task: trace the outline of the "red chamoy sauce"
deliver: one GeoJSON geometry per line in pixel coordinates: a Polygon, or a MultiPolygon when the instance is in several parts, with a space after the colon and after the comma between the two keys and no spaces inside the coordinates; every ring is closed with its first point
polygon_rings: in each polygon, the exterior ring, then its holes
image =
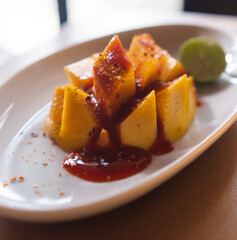
{"type": "Polygon", "coordinates": [[[198,107],[202,107],[204,104],[202,101],[198,100],[197,101],[197,105],[198,107]]]}
{"type": "Polygon", "coordinates": [[[149,151],[151,154],[158,155],[165,154],[171,152],[174,148],[173,144],[169,141],[165,134],[160,122],[158,118],[158,124],[157,122],[158,127],[158,131],[157,135],[158,135],[155,141],[151,147],[149,151]]]}
{"type": "Polygon", "coordinates": [[[66,156],[64,160],[63,165],[67,170],[70,173],[83,179],[96,182],[102,182],[118,180],[129,177],[142,171],[151,163],[152,158],[150,154],[146,151],[138,148],[127,147],[125,148],[121,148],[117,150],[109,150],[93,151],[93,149],[84,148],[81,152],[75,153],[71,153],[66,156]]]}

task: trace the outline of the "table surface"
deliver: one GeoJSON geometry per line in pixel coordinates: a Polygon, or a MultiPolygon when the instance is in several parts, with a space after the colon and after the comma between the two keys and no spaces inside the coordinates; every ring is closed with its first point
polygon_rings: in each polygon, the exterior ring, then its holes
{"type": "MultiPolygon", "coordinates": [[[[0,217],[0,239],[66,239],[73,239],[77,238],[86,239],[167,239],[236,239],[237,233],[237,161],[237,121],[227,132],[203,154],[181,172],[165,183],[148,194],[126,205],[109,212],[100,215],[77,221],[53,224],[42,224],[21,222],[0,217]]],[[[92,24],[88,23],[86,28],[83,23],[70,23],[64,26],[59,36],[35,50],[23,56],[11,60],[0,69],[0,85],[15,73],[31,63],[36,61],[52,53],[81,41],[109,33],[136,27],[168,23],[191,23],[217,27],[237,33],[237,17],[202,14],[165,14],[158,16],[154,13],[146,13],[145,20],[130,21],[127,25],[125,20],[116,24],[101,25],[103,19],[92,24]]],[[[137,15],[145,13],[136,13],[137,15]]]]}

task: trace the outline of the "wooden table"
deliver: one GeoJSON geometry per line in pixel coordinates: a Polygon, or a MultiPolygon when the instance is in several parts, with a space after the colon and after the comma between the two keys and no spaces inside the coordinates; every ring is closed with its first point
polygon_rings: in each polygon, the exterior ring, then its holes
{"type": "MultiPolygon", "coordinates": [[[[190,239],[194,240],[199,239],[237,239],[237,143],[237,122],[235,122],[231,128],[214,144],[203,154],[190,165],[170,180],[143,197],[133,202],[114,210],[100,215],[85,219],[71,222],[52,224],[41,224],[20,222],[0,217],[0,239],[7,240],[14,239],[39,239],[44,240],[51,239],[101,239],[105,240],[128,239],[190,239]]],[[[67,25],[58,38],[48,43],[32,53],[14,60],[4,67],[5,71],[1,75],[5,77],[12,75],[7,70],[14,66],[15,71],[17,71],[30,63],[44,56],[78,41],[77,31],[73,24],[67,25]]],[[[224,24],[232,30],[237,30],[237,18],[231,17],[210,16],[206,15],[188,15],[180,17],[177,17],[177,21],[191,21],[195,22],[203,21],[212,24],[219,19],[219,25],[224,24]]],[[[163,23],[164,19],[159,21],[153,16],[153,24],[158,23],[163,23]]],[[[84,34],[84,38],[92,36],[84,34]]]]}

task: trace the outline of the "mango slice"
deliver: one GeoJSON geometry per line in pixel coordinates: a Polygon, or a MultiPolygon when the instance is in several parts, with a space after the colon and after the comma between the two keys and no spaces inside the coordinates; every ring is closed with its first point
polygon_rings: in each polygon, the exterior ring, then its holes
{"type": "Polygon", "coordinates": [[[111,146],[110,134],[109,133],[106,129],[102,129],[96,143],[97,143],[97,145],[104,148],[104,147],[108,147],[111,146]]]}
{"type": "Polygon", "coordinates": [[[94,70],[94,79],[95,97],[99,102],[105,114],[110,117],[111,116],[118,111],[119,108],[131,98],[135,95],[135,78],[133,68],[127,56],[117,35],[113,37],[104,51],[96,60],[93,68],[94,70]]]}
{"type": "Polygon", "coordinates": [[[75,151],[85,146],[88,141],[93,137],[94,133],[98,131],[99,127],[99,124],[92,110],[90,99],[89,95],[80,90],[69,85],[66,85],[65,88],[64,105],[61,128],[59,134],[58,144],[63,148],[68,151],[75,151]]]}
{"type": "Polygon", "coordinates": [[[120,135],[121,141],[122,144],[142,148],[147,150],[151,147],[155,140],[157,136],[157,123],[156,104],[156,100],[155,91],[153,90],[150,94],[146,96],[134,111],[118,126],[118,131],[120,135]]]}
{"type": "Polygon", "coordinates": [[[141,34],[133,37],[128,53],[127,53],[129,58],[133,65],[135,73],[135,77],[138,82],[139,86],[142,90],[148,86],[148,85],[157,80],[165,81],[169,81],[173,80],[177,77],[185,73],[184,66],[175,59],[169,54],[156,44],[152,37],[148,34],[141,34]]]}
{"type": "Polygon", "coordinates": [[[187,77],[187,82],[188,96],[188,100],[187,117],[188,115],[187,122],[189,123],[186,123],[190,126],[194,118],[196,113],[197,101],[197,94],[196,89],[194,84],[194,80],[192,76],[188,76],[190,77],[187,77]]]}
{"type": "Polygon", "coordinates": [[[166,135],[171,142],[175,142],[180,138],[187,132],[194,117],[196,108],[195,89],[192,78],[187,78],[186,74],[183,75],[177,79],[178,80],[173,81],[171,85],[167,88],[160,91],[156,91],[157,105],[157,111],[158,117],[163,125],[164,131],[166,135]]]}
{"type": "Polygon", "coordinates": [[[134,68],[135,73],[135,77],[138,82],[139,86],[142,90],[157,79],[158,70],[159,66],[160,63],[157,54],[161,53],[161,49],[157,46],[155,42],[149,34],[143,34],[139,35],[134,36],[130,45],[129,51],[127,53],[129,59],[132,63],[134,68]]]}
{"type": "Polygon", "coordinates": [[[93,65],[95,61],[95,60],[98,56],[98,54],[93,54],[92,56],[81,60],[74,63],[68,65],[64,67],[64,69],[68,76],[70,82],[72,86],[82,89],[87,89],[93,86],[93,65]]]}
{"type": "Polygon", "coordinates": [[[53,100],[49,114],[47,117],[46,122],[44,128],[46,132],[49,136],[57,141],[61,125],[63,108],[64,96],[64,86],[57,86],[54,92],[53,100]]]}
{"type": "Polygon", "coordinates": [[[184,74],[185,72],[184,66],[174,58],[167,53],[166,53],[164,57],[162,59],[162,65],[163,67],[158,77],[160,81],[171,81],[180,76],[184,74]]]}

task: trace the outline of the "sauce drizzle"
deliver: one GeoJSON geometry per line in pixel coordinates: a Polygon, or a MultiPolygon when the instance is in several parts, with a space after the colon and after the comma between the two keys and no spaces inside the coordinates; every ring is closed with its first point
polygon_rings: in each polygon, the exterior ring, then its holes
{"type": "Polygon", "coordinates": [[[129,177],[142,171],[151,163],[152,158],[150,154],[146,151],[138,148],[126,147],[118,150],[108,150],[96,151],[92,149],[86,148],[79,152],[75,153],[71,153],[66,156],[64,160],[63,165],[67,170],[69,172],[74,175],[83,179],[95,182],[102,182],[118,180],[129,177]]]}

